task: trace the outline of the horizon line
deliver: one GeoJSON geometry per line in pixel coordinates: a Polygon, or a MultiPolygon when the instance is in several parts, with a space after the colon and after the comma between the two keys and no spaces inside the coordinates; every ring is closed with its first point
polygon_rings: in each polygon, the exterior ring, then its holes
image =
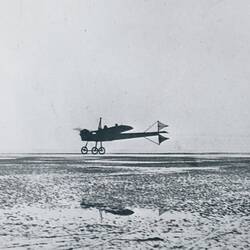
{"type": "MultiPolygon", "coordinates": [[[[124,154],[143,154],[154,155],[152,154],[159,155],[191,155],[198,154],[202,155],[217,154],[241,154],[243,155],[250,154],[250,152],[223,152],[217,151],[219,152],[164,152],[152,153],[144,152],[146,153],[140,152],[117,152],[111,153],[113,152],[106,153],[106,155],[115,154],[119,155],[124,154]]],[[[61,154],[70,155],[83,155],[79,152],[7,152],[9,153],[4,152],[0,152],[0,155],[9,155],[20,154],[39,155],[45,154],[48,155],[57,155],[61,154]]],[[[89,155],[91,155],[90,153],[89,155]]]]}

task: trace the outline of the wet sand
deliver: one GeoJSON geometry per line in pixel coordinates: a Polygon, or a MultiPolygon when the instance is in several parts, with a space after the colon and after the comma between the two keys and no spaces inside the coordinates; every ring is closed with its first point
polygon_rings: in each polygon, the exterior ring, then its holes
{"type": "Polygon", "coordinates": [[[0,249],[133,249],[150,249],[154,248],[175,249],[250,249],[250,155],[165,155],[107,155],[103,156],[59,155],[0,155],[0,249]],[[120,209],[129,209],[135,213],[126,216],[111,213],[120,209]],[[92,206],[83,208],[81,202],[92,206]]]}

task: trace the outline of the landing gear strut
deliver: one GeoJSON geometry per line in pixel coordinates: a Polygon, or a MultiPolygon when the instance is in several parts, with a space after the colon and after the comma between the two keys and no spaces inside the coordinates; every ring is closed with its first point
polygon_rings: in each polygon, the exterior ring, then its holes
{"type": "Polygon", "coordinates": [[[105,154],[106,150],[105,149],[102,145],[102,142],[100,142],[100,148],[97,147],[97,143],[99,142],[96,142],[94,147],[90,150],[87,148],[88,141],[86,144],[86,145],[81,148],[81,153],[84,154],[88,154],[88,152],[90,152],[94,155],[98,154],[99,153],[101,155],[105,154]]]}
{"type": "Polygon", "coordinates": [[[106,152],[104,147],[102,146],[102,142],[100,142],[99,154],[103,155],[104,153],[105,155],[105,151],[106,152]]]}

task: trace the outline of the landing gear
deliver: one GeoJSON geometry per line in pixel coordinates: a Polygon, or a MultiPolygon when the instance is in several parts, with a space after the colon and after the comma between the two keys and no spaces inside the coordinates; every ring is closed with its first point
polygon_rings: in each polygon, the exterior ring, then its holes
{"type": "Polygon", "coordinates": [[[81,153],[83,154],[87,154],[88,153],[88,149],[87,146],[83,146],[81,149],[81,153]]]}
{"type": "Polygon", "coordinates": [[[88,142],[86,142],[86,145],[81,148],[81,153],[83,154],[87,154],[88,152],[88,147],[87,149],[88,142]]]}
{"type": "Polygon", "coordinates": [[[102,142],[100,142],[100,148],[97,147],[97,143],[99,142],[96,142],[94,147],[90,150],[87,148],[88,141],[86,144],[86,145],[81,148],[81,153],[84,154],[88,154],[88,152],[90,152],[94,155],[98,154],[99,153],[101,155],[105,154],[106,152],[105,148],[102,146],[102,142]]]}
{"type": "Polygon", "coordinates": [[[102,145],[102,141],[101,140],[100,145],[99,151],[98,149],[100,155],[101,155],[105,154],[105,149],[102,145]]]}
{"type": "Polygon", "coordinates": [[[91,153],[95,155],[96,154],[98,153],[98,148],[97,147],[93,147],[91,150],[91,153]]]}
{"type": "Polygon", "coordinates": [[[99,154],[103,155],[104,153],[105,155],[105,151],[106,152],[104,147],[101,146],[99,149],[99,154]]]}

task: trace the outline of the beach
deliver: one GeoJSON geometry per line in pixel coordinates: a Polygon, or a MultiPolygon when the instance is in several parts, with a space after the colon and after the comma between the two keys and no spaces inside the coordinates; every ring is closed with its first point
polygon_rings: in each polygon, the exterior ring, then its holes
{"type": "Polygon", "coordinates": [[[69,154],[2,154],[0,158],[0,249],[150,249],[154,248],[165,249],[250,249],[250,155],[244,154],[108,154],[104,156],[69,154]],[[124,211],[132,211],[124,215],[124,211]]]}

